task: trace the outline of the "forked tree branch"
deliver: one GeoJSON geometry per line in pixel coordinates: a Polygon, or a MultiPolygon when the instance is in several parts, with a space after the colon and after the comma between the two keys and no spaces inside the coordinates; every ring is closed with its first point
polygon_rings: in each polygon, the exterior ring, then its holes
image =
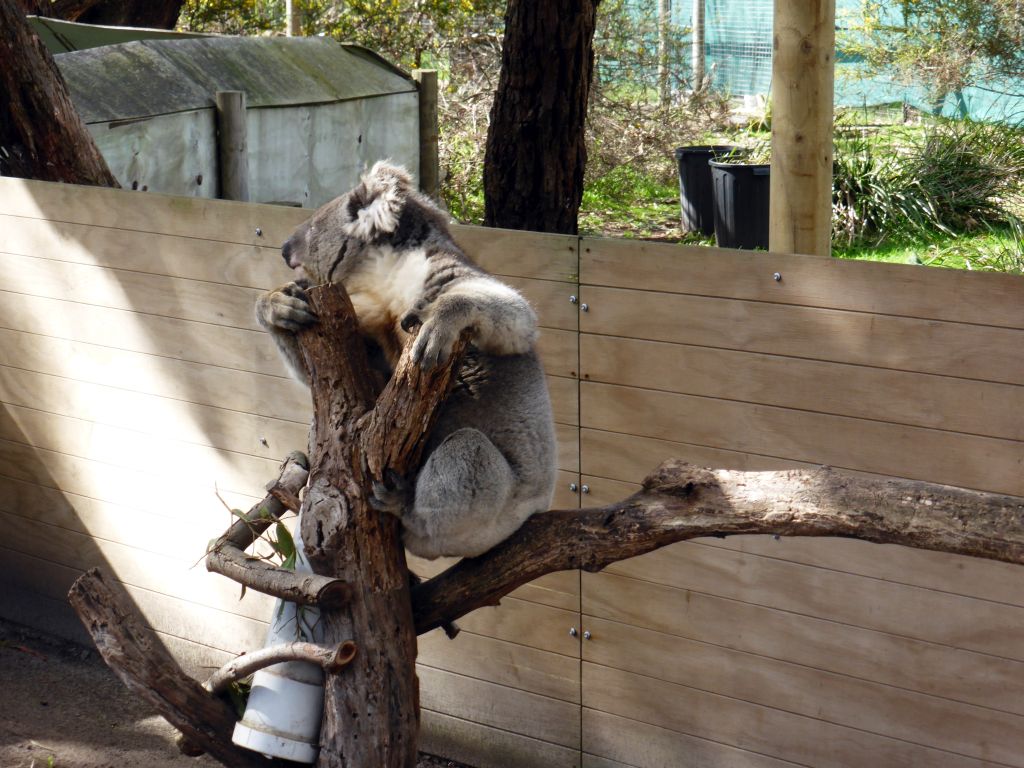
{"type": "Polygon", "coordinates": [[[508,592],[549,572],[576,569],[598,571],[616,561],[643,554],[675,542],[699,537],[756,534],[795,536],[841,536],[1024,564],[1024,499],[913,481],[865,478],[826,468],[815,471],[745,472],[696,468],[678,460],[669,460],[646,479],[640,492],[618,503],[596,509],[549,512],[532,516],[512,537],[480,557],[463,560],[413,590],[413,608],[417,631],[421,634],[485,605],[493,605],[508,592]]]}
{"type": "Polygon", "coordinates": [[[211,546],[206,559],[207,569],[225,576],[253,590],[299,604],[329,607],[342,605],[351,598],[351,587],[342,580],[309,573],[297,573],[247,555],[244,550],[281,517],[297,497],[308,478],[308,461],[302,453],[291,453],[282,465],[280,477],[268,486],[267,496],[254,506],[211,546]]]}

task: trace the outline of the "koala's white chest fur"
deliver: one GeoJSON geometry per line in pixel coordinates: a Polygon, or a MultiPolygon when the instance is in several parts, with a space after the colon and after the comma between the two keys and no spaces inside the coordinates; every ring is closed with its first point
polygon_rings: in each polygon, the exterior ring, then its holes
{"type": "Polygon", "coordinates": [[[403,315],[410,310],[422,294],[425,282],[430,272],[430,263],[423,249],[397,250],[385,244],[374,248],[361,263],[358,269],[346,276],[344,281],[363,331],[377,340],[388,353],[400,332],[399,323],[403,315]]]}

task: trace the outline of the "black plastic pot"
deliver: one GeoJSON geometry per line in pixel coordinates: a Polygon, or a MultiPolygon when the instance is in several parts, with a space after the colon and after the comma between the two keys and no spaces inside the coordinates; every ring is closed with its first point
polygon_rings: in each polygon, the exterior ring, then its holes
{"type": "Polygon", "coordinates": [[[700,145],[675,148],[675,156],[678,168],[680,195],[681,225],[683,233],[699,231],[708,236],[714,231],[711,172],[708,162],[728,154],[738,148],[728,145],[700,145]]]}
{"type": "Polygon", "coordinates": [[[769,239],[770,164],[758,164],[726,163],[710,161],[714,203],[714,229],[718,246],[749,249],[768,249],[769,239]]]}

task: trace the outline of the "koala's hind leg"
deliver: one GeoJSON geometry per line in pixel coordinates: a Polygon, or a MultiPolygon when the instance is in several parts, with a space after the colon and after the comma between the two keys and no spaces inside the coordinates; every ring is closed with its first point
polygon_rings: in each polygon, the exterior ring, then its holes
{"type": "Polygon", "coordinates": [[[428,558],[443,556],[473,556],[481,554],[511,534],[522,521],[507,518],[515,479],[513,471],[505,458],[482,432],[471,428],[463,428],[453,432],[431,453],[417,477],[413,506],[402,514],[406,546],[413,554],[428,558]]]}

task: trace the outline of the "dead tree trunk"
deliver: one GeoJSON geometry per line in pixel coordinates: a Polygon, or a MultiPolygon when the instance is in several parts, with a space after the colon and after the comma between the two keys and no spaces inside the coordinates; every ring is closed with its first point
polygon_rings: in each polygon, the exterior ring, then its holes
{"type": "Polygon", "coordinates": [[[593,66],[593,38],[595,29],[597,0],[574,2],[543,0],[509,0],[506,14],[501,71],[490,118],[484,165],[485,226],[575,234],[578,228],[578,214],[583,192],[583,176],[586,162],[585,123],[593,66]]]}
{"type": "MultiPolygon", "coordinates": [[[[244,558],[215,559],[247,586],[320,606],[327,633],[323,648],[297,643],[258,653],[217,673],[205,688],[186,678],[124,601],[95,571],[81,577],[69,597],[107,661],[128,685],[151,703],[194,744],[229,766],[275,765],[230,743],[231,710],[210,692],[238,674],[284,658],[308,658],[327,671],[319,766],[353,768],[407,767],[414,765],[419,708],[415,673],[416,635],[449,622],[548,572],[578,568],[596,571],[613,562],[693,537],[750,534],[853,537],[1024,564],[1024,499],[907,481],[861,478],[825,468],[815,472],[737,472],[704,470],[671,460],[654,472],[635,496],[600,509],[549,512],[532,517],[516,534],[481,557],[464,560],[411,591],[396,521],[371,510],[366,501],[371,477],[381,478],[388,469],[404,474],[418,466],[423,438],[430,430],[434,411],[446,395],[464,341],[446,365],[425,373],[405,356],[375,405],[365,350],[348,299],[339,287],[312,289],[309,297],[322,322],[300,336],[312,384],[315,418],[311,434],[311,469],[302,508],[302,534],[308,557],[323,580],[289,572],[246,569],[244,558]]],[[[296,499],[304,473],[286,464],[277,488],[248,515],[251,519],[270,520],[296,499]]],[[[237,548],[247,539],[235,526],[219,541],[237,548]]]]}
{"type": "Polygon", "coordinates": [[[0,103],[0,175],[34,179],[115,187],[119,186],[74,107],[65,83],[50,54],[30,28],[16,0],[0,0],[0,103]]]}

